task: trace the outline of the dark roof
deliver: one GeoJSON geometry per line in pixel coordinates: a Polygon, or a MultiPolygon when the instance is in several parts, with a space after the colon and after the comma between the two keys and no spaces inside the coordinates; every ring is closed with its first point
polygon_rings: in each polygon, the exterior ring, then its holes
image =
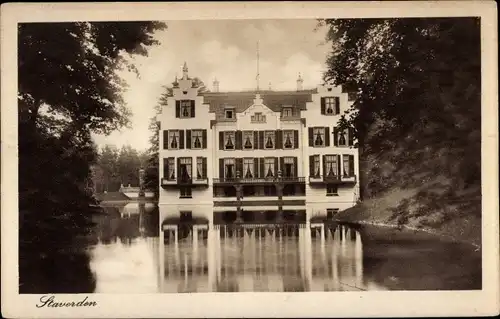
{"type": "Polygon", "coordinates": [[[124,194],[120,192],[108,192],[106,193],[100,193],[95,195],[96,198],[100,201],[124,201],[129,200],[131,199],[124,194]]]}
{"type": "MultiPolygon", "coordinates": [[[[216,117],[223,117],[223,111],[226,106],[234,107],[236,112],[239,113],[244,112],[247,108],[251,106],[256,95],[256,91],[244,91],[240,92],[207,92],[202,94],[204,97],[204,102],[209,105],[209,112],[216,113],[216,117]]],[[[312,102],[312,94],[316,92],[315,90],[303,90],[301,91],[261,91],[259,92],[265,106],[276,112],[280,112],[282,107],[286,105],[294,106],[300,110],[306,110],[306,102],[312,102]]]]}

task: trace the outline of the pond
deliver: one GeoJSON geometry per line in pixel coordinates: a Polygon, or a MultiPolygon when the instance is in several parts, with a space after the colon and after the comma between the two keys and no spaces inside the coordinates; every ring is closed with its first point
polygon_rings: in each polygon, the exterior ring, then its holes
{"type": "Polygon", "coordinates": [[[481,289],[481,252],[468,245],[444,241],[428,234],[376,227],[329,224],[310,224],[276,225],[272,224],[235,226],[229,225],[168,226],[161,240],[158,222],[158,208],[153,204],[131,203],[104,207],[106,214],[96,217],[96,226],[93,232],[94,242],[88,247],[89,263],[94,282],[94,293],[154,293],[263,291],[272,292],[295,291],[353,291],[376,290],[460,290],[481,289]]]}

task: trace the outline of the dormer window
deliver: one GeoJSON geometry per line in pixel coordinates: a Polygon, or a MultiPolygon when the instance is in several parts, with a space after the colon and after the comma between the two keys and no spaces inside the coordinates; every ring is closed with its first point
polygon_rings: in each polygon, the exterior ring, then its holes
{"type": "Polygon", "coordinates": [[[292,117],[293,115],[293,111],[292,107],[284,107],[282,110],[282,117],[286,118],[287,117],[292,117]]]}
{"type": "Polygon", "coordinates": [[[224,149],[227,150],[234,150],[235,148],[235,132],[230,131],[226,131],[225,133],[224,131],[224,149]]]}
{"type": "Polygon", "coordinates": [[[337,97],[325,97],[321,99],[321,113],[325,115],[337,115],[340,113],[339,104],[339,98],[337,97]]]}
{"type": "Polygon", "coordinates": [[[225,119],[233,119],[235,118],[235,114],[234,109],[230,108],[226,109],[225,110],[225,119]]]}
{"type": "Polygon", "coordinates": [[[265,123],[266,121],[266,116],[264,115],[260,112],[255,112],[254,115],[251,116],[251,122],[254,123],[265,123]]]}

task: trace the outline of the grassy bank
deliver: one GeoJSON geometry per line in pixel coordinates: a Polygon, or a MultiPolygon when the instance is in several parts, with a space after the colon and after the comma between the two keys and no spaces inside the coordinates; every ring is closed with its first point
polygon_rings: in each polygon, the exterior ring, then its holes
{"type": "Polygon", "coordinates": [[[451,194],[435,192],[431,189],[422,187],[413,189],[396,189],[373,198],[365,200],[361,203],[336,215],[337,221],[404,228],[428,232],[454,240],[471,244],[477,247],[481,247],[481,200],[477,195],[478,189],[472,189],[465,192],[451,194]]]}

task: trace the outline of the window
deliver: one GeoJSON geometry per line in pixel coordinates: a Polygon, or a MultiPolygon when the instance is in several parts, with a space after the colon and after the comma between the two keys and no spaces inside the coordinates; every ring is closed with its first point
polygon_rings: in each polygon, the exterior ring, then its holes
{"type": "Polygon", "coordinates": [[[254,115],[251,116],[251,122],[254,123],[265,123],[266,121],[266,116],[264,115],[260,112],[255,112],[254,115]]]}
{"type": "Polygon", "coordinates": [[[167,164],[168,168],[168,174],[167,179],[170,180],[175,180],[175,159],[173,158],[168,158],[167,164]]]}
{"type": "Polygon", "coordinates": [[[233,119],[235,118],[235,114],[234,109],[230,108],[231,109],[225,109],[225,118],[228,119],[233,119]]]}
{"type": "Polygon", "coordinates": [[[265,158],[264,165],[264,176],[267,178],[274,177],[275,171],[275,159],[273,158],[265,158]]]}
{"type": "Polygon", "coordinates": [[[327,184],[326,189],[326,195],[329,196],[338,196],[338,189],[337,185],[331,184],[327,184]]]}
{"type": "Polygon", "coordinates": [[[265,131],[264,134],[264,141],[265,149],[274,149],[275,141],[275,132],[273,131],[265,131]]]}
{"type": "Polygon", "coordinates": [[[192,117],[191,112],[191,100],[184,100],[180,101],[180,117],[184,118],[187,117],[192,117]]]}
{"type": "Polygon", "coordinates": [[[253,131],[244,131],[243,134],[243,149],[253,149],[253,142],[254,138],[253,131]]]}
{"type": "Polygon", "coordinates": [[[283,148],[286,149],[290,149],[294,148],[294,132],[290,130],[291,131],[283,131],[283,148]]]}
{"type": "Polygon", "coordinates": [[[229,179],[235,178],[235,160],[234,158],[226,159],[228,158],[224,159],[224,178],[229,179]]]}
{"type": "Polygon", "coordinates": [[[246,178],[252,178],[255,176],[254,167],[254,159],[252,158],[244,158],[243,161],[243,177],[246,178]]]}
{"type": "Polygon", "coordinates": [[[189,181],[192,177],[192,158],[188,157],[184,157],[186,158],[179,158],[179,168],[180,172],[179,173],[179,177],[181,181],[189,181]]]}
{"type": "Polygon", "coordinates": [[[314,128],[313,131],[314,146],[325,146],[325,128],[314,128]]]}
{"type": "Polygon", "coordinates": [[[201,130],[192,130],[191,133],[191,148],[194,149],[201,149],[203,145],[202,140],[203,142],[203,131],[201,130]]]}
{"type": "Polygon", "coordinates": [[[325,99],[324,97],[325,109],[325,114],[330,115],[336,115],[337,113],[337,98],[333,97],[326,97],[325,99]]]}
{"type": "Polygon", "coordinates": [[[169,130],[168,133],[169,144],[169,149],[178,149],[179,147],[179,131],[177,130],[169,130]]]}
{"type": "Polygon", "coordinates": [[[189,187],[181,187],[180,190],[180,198],[192,198],[192,189],[189,187]]]}
{"type": "Polygon", "coordinates": [[[293,109],[290,107],[284,107],[282,111],[282,117],[292,117],[293,115],[293,109]]]}
{"type": "Polygon", "coordinates": [[[337,155],[325,155],[325,176],[330,177],[334,177],[338,175],[339,168],[338,166],[339,164],[337,160],[337,155]]]}
{"type": "Polygon", "coordinates": [[[204,170],[204,158],[202,157],[197,157],[196,170],[196,178],[199,179],[204,179],[206,175],[206,173],[204,170]]]}
{"type": "Polygon", "coordinates": [[[347,145],[347,141],[346,137],[347,133],[346,131],[342,131],[338,132],[338,145],[341,146],[345,146],[347,145]]]}
{"type": "Polygon", "coordinates": [[[350,177],[354,176],[354,156],[352,155],[343,155],[343,175],[347,177],[350,177]]]}
{"type": "Polygon", "coordinates": [[[313,176],[316,177],[320,177],[320,157],[319,155],[315,155],[313,159],[313,176]]]}
{"type": "Polygon", "coordinates": [[[283,169],[282,167],[283,172],[282,172],[284,177],[294,177],[295,168],[294,165],[294,158],[292,157],[284,157],[283,161],[284,165],[283,169]]]}
{"type": "Polygon", "coordinates": [[[339,211],[339,209],[337,208],[330,208],[332,209],[327,209],[327,219],[332,219],[339,211]]]}
{"type": "Polygon", "coordinates": [[[180,214],[180,221],[191,221],[192,219],[192,212],[190,211],[181,211],[180,214]]]}
{"type": "Polygon", "coordinates": [[[235,148],[235,132],[233,131],[228,131],[224,132],[224,149],[229,150],[234,150],[235,148]]]}

